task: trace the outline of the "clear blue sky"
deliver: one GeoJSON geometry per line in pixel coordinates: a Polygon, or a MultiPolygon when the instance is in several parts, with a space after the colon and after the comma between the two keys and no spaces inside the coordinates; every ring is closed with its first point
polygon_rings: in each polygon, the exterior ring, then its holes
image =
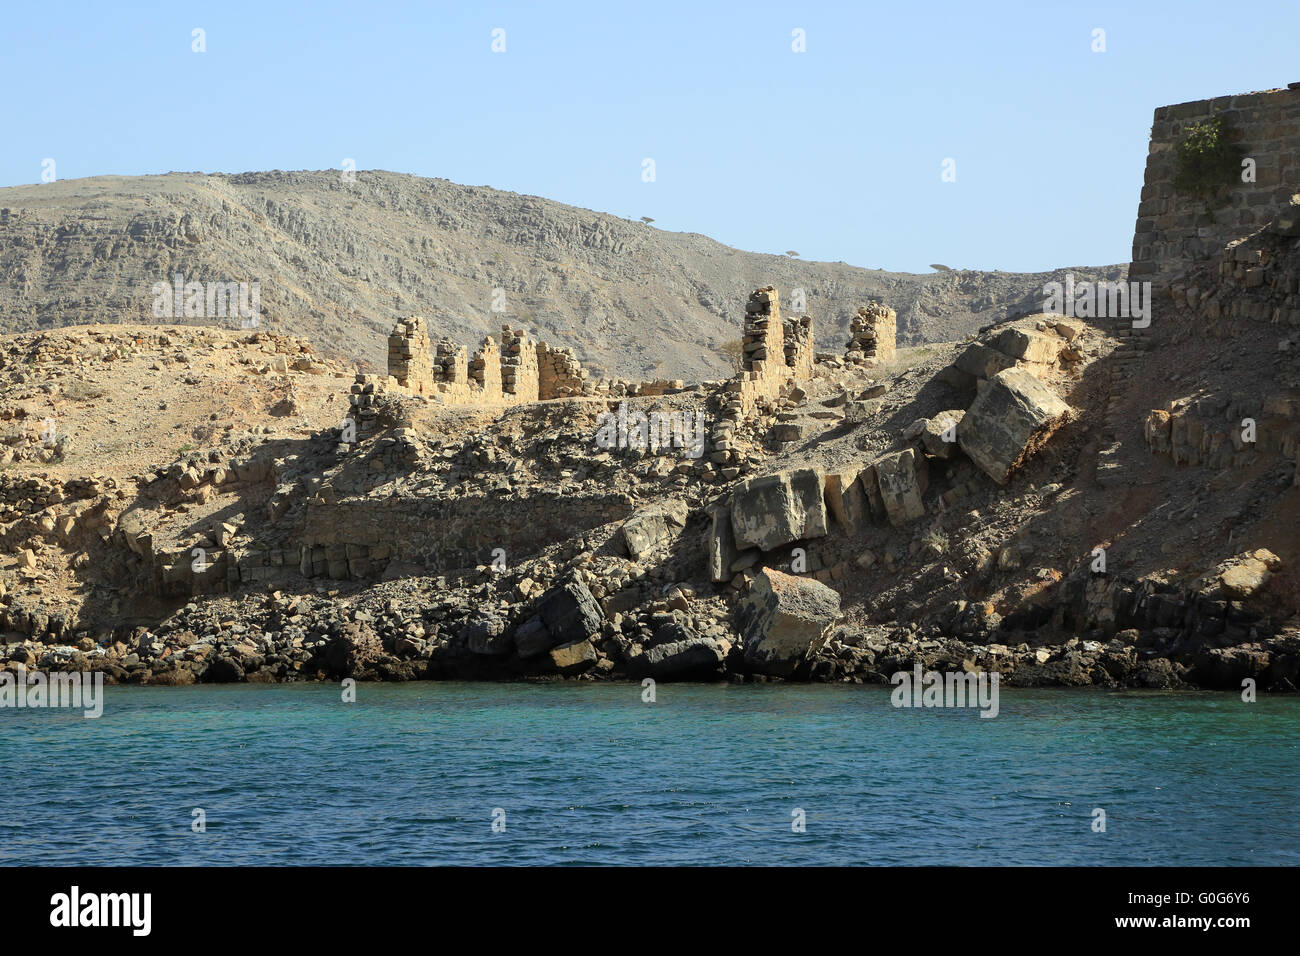
{"type": "Polygon", "coordinates": [[[54,158],[59,179],[115,174],[338,168],[350,157],[359,169],[386,169],[517,191],[629,217],[651,216],[663,229],[704,233],[739,248],[906,271],[928,271],[928,265],[1020,271],[1127,261],[1153,108],[1169,103],[1281,86],[1300,79],[1300,2],[976,2],[842,3],[577,2],[537,4],[337,2],[122,3],[8,3],[0,23],[6,91],[1,116],[0,186],[40,182],[43,159],[54,158]],[[206,31],[206,53],[191,52],[193,28],[206,31]],[[505,29],[505,53],[491,52],[493,29],[505,29]],[[1094,28],[1105,29],[1106,52],[1092,53],[1094,28]],[[941,163],[955,159],[956,182],[942,182],[941,163]],[[806,53],[792,52],[794,29],[806,31],[806,53]],[[643,159],[655,160],[655,182],[642,182],[643,159]]]}

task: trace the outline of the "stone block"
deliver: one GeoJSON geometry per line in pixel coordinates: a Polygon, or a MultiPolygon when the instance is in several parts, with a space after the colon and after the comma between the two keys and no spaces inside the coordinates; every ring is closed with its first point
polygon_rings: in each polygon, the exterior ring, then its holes
{"type": "Polygon", "coordinates": [[[998,372],[980,392],[958,426],[958,441],[968,457],[999,484],[1005,484],[1012,472],[1041,447],[1061,425],[1069,420],[1072,409],[1036,377],[1023,369],[1013,368],[998,372]]]}
{"type": "Polygon", "coordinates": [[[874,462],[875,477],[883,505],[890,524],[900,526],[924,515],[925,510],[922,498],[925,486],[924,459],[912,447],[881,457],[874,462]]]}
{"type": "Polygon", "coordinates": [[[827,531],[823,473],[817,469],[807,468],[767,475],[747,480],[733,494],[731,513],[734,542],[737,549],[756,547],[766,551],[797,540],[823,536],[827,531]]]}
{"type": "Polygon", "coordinates": [[[789,677],[824,644],[828,630],[839,614],[840,600],[838,593],[827,586],[816,581],[769,569],[758,574],[748,595],[738,604],[735,625],[742,636],[746,665],[755,672],[789,677]]]}

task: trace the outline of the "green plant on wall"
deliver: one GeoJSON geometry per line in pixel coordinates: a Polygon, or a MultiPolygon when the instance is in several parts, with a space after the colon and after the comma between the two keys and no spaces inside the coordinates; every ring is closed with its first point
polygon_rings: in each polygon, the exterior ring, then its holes
{"type": "Polygon", "coordinates": [[[1185,136],[1177,145],[1174,187],[1177,192],[1204,200],[1209,205],[1222,205],[1226,200],[1227,189],[1239,177],[1241,166],[1240,150],[1230,142],[1230,131],[1221,114],[1189,127],[1185,136]]]}

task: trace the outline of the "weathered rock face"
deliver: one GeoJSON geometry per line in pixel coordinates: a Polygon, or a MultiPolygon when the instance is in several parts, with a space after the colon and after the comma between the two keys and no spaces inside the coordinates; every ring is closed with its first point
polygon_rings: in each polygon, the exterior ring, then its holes
{"type": "Polygon", "coordinates": [[[870,513],[866,495],[859,479],[863,469],[857,466],[850,466],[825,474],[825,499],[828,510],[837,522],[851,530],[861,527],[868,521],[870,513]]]}
{"type": "Polygon", "coordinates": [[[927,483],[924,459],[912,447],[883,456],[874,463],[875,476],[885,511],[891,524],[898,527],[925,514],[922,496],[927,483]]]}
{"type": "Polygon", "coordinates": [[[1036,377],[1023,369],[1011,368],[997,373],[979,394],[958,426],[958,442],[968,457],[999,484],[1005,484],[1013,471],[1047,441],[1057,428],[1069,420],[1072,409],[1036,377]]]}
{"type": "Polygon", "coordinates": [[[881,493],[875,464],[871,463],[860,474],[858,483],[865,497],[871,521],[878,524],[887,521],[887,513],[881,493]]]}
{"type": "Polygon", "coordinates": [[[1250,598],[1260,591],[1268,581],[1271,571],[1281,566],[1280,559],[1270,551],[1262,548],[1252,553],[1239,555],[1224,564],[1221,568],[1218,578],[1219,582],[1230,597],[1239,600],[1250,598]]]}
{"type": "Polygon", "coordinates": [[[1031,367],[1050,367],[1058,361],[1067,342],[1080,334],[1078,325],[1066,324],[1064,328],[1058,327],[1057,322],[1063,317],[1052,314],[1038,314],[1039,325],[1044,331],[1016,327],[1004,328],[995,335],[972,343],[957,357],[953,364],[939,373],[939,379],[961,388],[982,388],[985,382],[1007,368],[1020,367],[1023,362],[1031,367]]]}
{"type": "Polygon", "coordinates": [[[556,643],[554,639],[539,616],[534,615],[516,629],[513,640],[518,656],[526,660],[542,654],[556,643]]]}
{"type": "Polygon", "coordinates": [[[1235,647],[1231,648],[1206,648],[1193,659],[1190,676],[1200,687],[1230,690],[1240,690],[1244,679],[1251,678],[1268,684],[1268,674],[1272,661],[1269,652],[1257,647],[1235,647]]]}
{"type": "Polygon", "coordinates": [[[999,351],[1013,358],[1035,363],[1051,363],[1056,361],[1062,342],[1059,337],[1034,331],[1015,328],[1008,328],[999,333],[994,342],[994,347],[999,351]]]}
{"type": "Polygon", "coordinates": [[[824,644],[828,630],[839,613],[840,601],[838,593],[819,582],[768,569],[758,575],[750,592],[736,609],[737,630],[743,635],[745,663],[754,671],[777,676],[789,676],[824,644]]]}
{"type": "Polygon", "coordinates": [[[629,556],[636,562],[657,548],[667,544],[684,527],[687,517],[687,508],[684,502],[674,501],[658,507],[637,513],[627,520],[620,529],[620,538],[629,556]]]}
{"type": "Polygon", "coordinates": [[[984,344],[976,342],[970,345],[954,362],[955,368],[969,376],[973,379],[986,379],[994,376],[1001,371],[1015,366],[1015,359],[996,349],[984,344]]]}
{"type": "Polygon", "coordinates": [[[463,635],[467,649],[474,654],[494,656],[508,653],[514,645],[505,620],[498,617],[484,617],[473,622],[464,629],[463,635]]]}
{"type": "Polygon", "coordinates": [[[239,682],[245,679],[245,671],[235,661],[227,657],[219,657],[213,661],[207,672],[207,679],[214,683],[230,683],[239,682]]]}
{"type": "Polygon", "coordinates": [[[827,520],[824,496],[824,475],[819,469],[805,468],[749,479],[734,492],[731,511],[732,528],[736,547],[740,549],[755,547],[768,551],[794,541],[823,536],[827,533],[827,520]]]}

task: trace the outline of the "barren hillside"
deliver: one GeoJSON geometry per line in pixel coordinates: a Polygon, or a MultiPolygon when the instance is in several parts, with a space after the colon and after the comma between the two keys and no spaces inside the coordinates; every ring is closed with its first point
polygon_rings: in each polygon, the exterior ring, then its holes
{"type": "MultiPolygon", "coordinates": [[[[380,171],[360,172],[348,183],[338,171],[229,174],[178,173],[144,177],[102,177],[0,189],[0,330],[17,331],[96,323],[153,323],[154,283],[171,283],[178,272],[189,282],[259,282],[263,329],[309,338],[325,356],[383,368],[383,339],[397,318],[423,314],[438,332],[470,346],[508,322],[556,344],[573,347],[587,366],[627,377],[707,378],[731,370],[722,346],[740,336],[740,306],[750,289],[772,282],[790,294],[800,288],[818,325],[818,347],[841,349],[853,310],[874,297],[897,309],[902,344],[957,340],[985,324],[1041,309],[1044,284],[1065,273],[1023,274],[958,270],[912,275],[740,251],[700,235],[666,232],[638,221],[493,189],[380,171]]],[[[1080,277],[1117,278],[1124,267],[1074,268],[1080,277]]],[[[186,319],[187,324],[238,324],[239,319],[186,319]]]]}

